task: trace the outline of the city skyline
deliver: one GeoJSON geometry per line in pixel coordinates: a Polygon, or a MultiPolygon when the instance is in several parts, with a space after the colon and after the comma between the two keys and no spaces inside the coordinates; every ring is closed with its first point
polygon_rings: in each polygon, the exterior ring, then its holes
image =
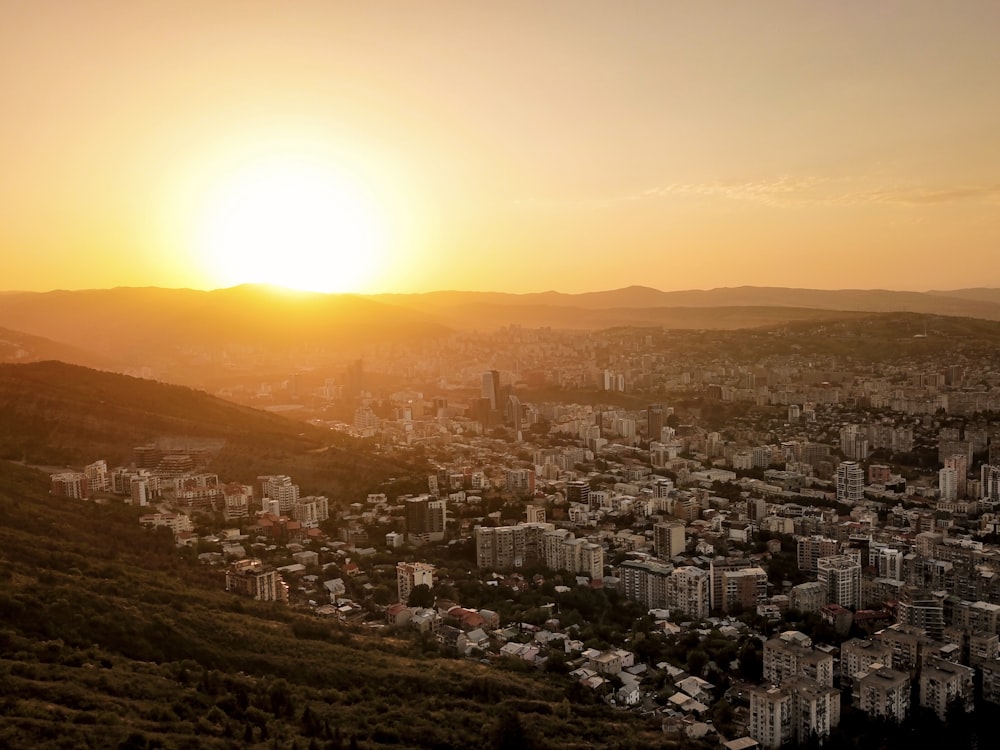
{"type": "Polygon", "coordinates": [[[1000,22],[1000,7],[988,2],[797,3],[778,1],[747,5],[635,2],[622,6],[585,2],[357,6],[344,3],[130,3],[108,0],[92,4],[0,2],[0,92],[11,114],[0,123],[6,166],[0,177],[0,250],[5,260],[4,291],[158,286],[209,289],[256,281],[312,290],[372,293],[460,289],[528,293],[552,289],[572,293],[640,284],[665,291],[743,286],[921,290],[1000,286],[999,101],[990,93],[1000,54],[990,35],[1000,22]]]}

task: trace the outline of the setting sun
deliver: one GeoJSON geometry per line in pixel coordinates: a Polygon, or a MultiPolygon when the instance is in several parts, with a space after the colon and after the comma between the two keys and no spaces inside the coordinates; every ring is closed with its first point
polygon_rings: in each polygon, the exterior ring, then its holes
{"type": "Polygon", "coordinates": [[[332,165],[295,158],[282,157],[248,163],[224,178],[206,195],[195,226],[195,249],[204,266],[205,273],[220,284],[265,283],[306,291],[352,292],[361,290],[376,275],[385,247],[385,221],[361,186],[353,184],[332,165]]]}

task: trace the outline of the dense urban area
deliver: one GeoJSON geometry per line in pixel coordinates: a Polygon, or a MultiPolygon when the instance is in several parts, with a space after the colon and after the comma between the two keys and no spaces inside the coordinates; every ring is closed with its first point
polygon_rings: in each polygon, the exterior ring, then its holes
{"type": "Polygon", "coordinates": [[[835,322],[753,333],[621,329],[594,333],[508,327],[492,333],[456,333],[437,341],[379,346],[336,368],[314,367],[306,354],[287,376],[263,382],[247,377],[219,388],[218,395],[360,438],[373,454],[398,456],[426,469],[419,481],[400,476],[353,496],[338,496],[288,474],[219,477],[212,468],[213,445],[174,438],[136,446],[130,466],[110,466],[98,455],[85,468],[52,473],[53,495],[144,506],[141,524],[170,529],[181,553],[218,568],[231,595],[276,602],[383,637],[410,639],[426,654],[477,660],[493,669],[563,674],[571,702],[607,704],[660,719],[667,737],[718,742],[728,750],[830,742],[848,725],[856,732],[948,725],[958,738],[981,712],[1000,703],[1000,370],[991,350],[967,346],[914,316],[901,321],[835,322]],[[867,344],[865,325],[899,325],[890,348],[867,344]]]}

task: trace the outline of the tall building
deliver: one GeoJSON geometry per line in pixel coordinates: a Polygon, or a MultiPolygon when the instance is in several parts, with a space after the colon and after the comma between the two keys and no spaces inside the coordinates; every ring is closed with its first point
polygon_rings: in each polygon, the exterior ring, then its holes
{"type": "MultiPolygon", "coordinates": [[[[721,610],[728,613],[740,610],[753,609],[758,605],[767,602],[767,573],[761,567],[742,567],[744,568],[722,570],[719,583],[719,592],[712,591],[713,607],[718,592],[721,610]]],[[[716,571],[711,572],[713,586],[716,579],[716,571]]]]}
{"type": "Polygon", "coordinates": [[[535,490],[535,472],[531,469],[521,468],[523,469],[507,469],[505,473],[506,479],[506,487],[507,491],[524,495],[533,495],[535,490]]]}
{"type": "Polygon", "coordinates": [[[948,711],[952,703],[958,703],[967,713],[973,710],[973,669],[935,656],[929,656],[920,671],[919,684],[919,699],[921,707],[931,709],[942,722],[946,720],[948,711]]]}
{"type": "Polygon", "coordinates": [[[670,610],[680,611],[688,617],[696,619],[703,619],[709,617],[709,590],[710,574],[707,570],[691,566],[683,566],[673,570],[667,580],[667,605],[670,610]]]}
{"type": "Polygon", "coordinates": [[[50,476],[51,489],[50,490],[52,495],[77,499],[82,499],[88,496],[87,478],[85,474],[81,472],[61,472],[50,476]]]}
{"type": "Polygon", "coordinates": [[[490,409],[494,411],[500,408],[501,404],[500,393],[500,379],[499,372],[495,370],[483,372],[481,380],[481,397],[490,401],[490,409]]]}
{"type": "Polygon", "coordinates": [[[446,532],[447,520],[447,501],[443,499],[431,499],[427,494],[413,498],[407,498],[404,503],[404,517],[408,541],[416,545],[444,541],[446,532]]]}
{"type": "Polygon", "coordinates": [[[836,475],[836,496],[838,501],[847,504],[853,504],[864,500],[864,471],[860,464],[855,461],[843,461],[837,466],[836,475]]]}
{"type": "Polygon", "coordinates": [[[670,577],[674,569],[672,565],[652,561],[646,562],[627,560],[620,565],[617,572],[619,593],[626,598],[639,602],[649,609],[669,609],[668,589],[670,577]]]}
{"type": "Polygon", "coordinates": [[[647,407],[647,423],[646,436],[647,440],[659,440],[662,430],[666,423],[666,415],[662,404],[652,404],[647,407]]]}
{"type": "Polygon", "coordinates": [[[841,451],[846,458],[855,461],[862,461],[866,459],[868,454],[868,445],[867,430],[861,426],[852,424],[843,426],[839,433],[841,451]]]}
{"type": "Polygon", "coordinates": [[[538,522],[530,522],[513,526],[495,527],[477,527],[475,531],[477,554],[477,566],[481,569],[487,570],[508,571],[522,568],[529,565],[545,563],[545,553],[543,536],[548,532],[556,530],[552,523],[538,522]]]}
{"type": "Polygon", "coordinates": [[[84,467],[83,472],[87,480],[87,490],[89,495],[99,492],[105,492],[109,490],[109,476],[106,461],[102,460],[98,460],[84,467]]]}
{"type": "Polygon", "coordinates": [[[967,496],[967,491],[969,464],[967,455],[955,455],[946,457],[944,461],[944,470],[953,469],[955,474],[955,498],[962,498],[967,496]]]}
{"type": "Polygon", "coordinates": [[[853,608],[861,606],[861,565],[852,557],[845,555],[839,555],[821,558],[817,562],[817,579],[823,585],[827,598],[827,603],[835,603],[846,608],[853,608]]]}
{"type": "Polygon", "coordinates": [[[568,502],[573,503],[589,503],[589,499],[591,488],[588,482],[581,480],[571,480],[566,483],[566,497],[568,502]]]}
{"type": "Polygon", "coordinates": [[[957,473],[954,468],[946,467],[939,470],[938,474],[939,486],[939,498],[942,503],[955,502],[958,497],[958,486],[957,473]]]}
{"type": "Polygon", "coordinates": [[[714,610],[720,610],[724,609],[725,591],[724,575],[728,572],[743,570],[751,567],[750,560],[743,558],[719,558],[710,562],[710,608],[714,610]]]}
{"type": "Polygon", "coordinates": [[[889,666],[892,662],[892,648],[887,642],[854,638],[844,642],[841,646],[841,684],[845,686],[854,684],[855,680],[868,671],[875,665],[889,666]]]}
{"type": "Polygon", "coordinates": [[[245,518],[249,516],[253,495],[253,490],[251,486],[238,483],[230,483],[223,486],[222,490],[225,518],[230,519],[245,518]]]}
{"type": "Polygon", "coordinates": [[[797,561],[799,569],[815,573],[817,569],[817,562],[820,558],[837,555],[839,551],[839,543],[835,540],[815,535],[807,537],[800,537],[797,542],[797,561]]]}
{"type": "Polygon", "coordinates": [[[543,534],[543,545],[546,567],[552,570],[563,570],[588,576],[594,579],[602,579],[604,575],[604,564],[603,547],[586,539],[576,539],[571,531],[558,529],[543,534]]]}
{"type": "Polygon", "coordinates": [[[771,638],[764,644],[763,661],[763,676],[766,683],[779,684],[797,677],[806,677],[825,687],[833,687],[834,660],[832,655],[792,641],[779,638],[771,638]]]}
{"type": "Polygon", "coordinates": [[[902,723],[910,713],[910,701],[911,687],[909,677],[906,673],[894,670],[881,664],[875,664],[861,674],[856,689],[857,698],[856,703],[860,709],[871,717],[884,719],[897,724],[902,723]]]}
{"type": "MultiPolygon", "coordinates": [[[[981,469],[981,474],[980,491],[982,499],[996,502],[1000,501],[1000,465],[984,464],[981,469]]],[[[1000,447],[1000,440],[993,444],[1000,447]]]]}
{"type": "Polygon", "coordinates": [[[936,593],[910,585],[903,587],[902,594],[898,603],[897,615],[899,623],[905,625],[923,629],[931,638],[940,638],[944,627],[944,592],[936,593]]]}
{"type": "Polygon", "coordinates": [[[814,736],[822,742],[839,723],[840,715],[840,692],[833,688],[821,686],[808,679],[801,678],[779,686],[763,686],[749,688],[750,700],[748,734],[764,748],[779,748],[788,744],[804,743],[814,736]]]}
{"type": "Polygon", "coordinates": [[[226,571],[226,590],[238,593],[257,600],[287,602],[287,586],[281,578],[277,571],[263,564],[260,560],[247,558],[236,562],[226,571]]]}
{"type": "Polygon", "coordinates": [[[399,562],[396,567],[399,602],[408,603],[410,595],[414,588],[419,585],[425,585],[429,588],[433,586],[433,576],[435,569],[433,565],[422,562],[399,562]]]}
{"type": "Polygon", "coordinates": [[[815,581],[809,582],[797,585],[792,588],[790,598],[791,607],[803,613],[817,612],[827,603],[825,590],[822,583],[815,581]]]}
{"type": "Polygon", "coordinates": [[[669,560],[685,551],[685,524],[677,523],[662,522],[654,525],[654,545],[657,557],[663,560],[669,560]]]}
{"type": "Polygon", "coordinates": [[[277,501],[280,514],[286,514],[290,512],[292,507],[299,497],[299,486],[293,483],[290,477],[286,475],[269,475],[257,477],[261,488],[261,497],[277,501]]]}
{"type": "Polygon", "coordinates": [[[308,496],[299,499],[293,505],[291,511],[291,517],[300,522],[304,528],[317,528],[320,523],[329,519],[329,500],[324,496],[308,496]]]}

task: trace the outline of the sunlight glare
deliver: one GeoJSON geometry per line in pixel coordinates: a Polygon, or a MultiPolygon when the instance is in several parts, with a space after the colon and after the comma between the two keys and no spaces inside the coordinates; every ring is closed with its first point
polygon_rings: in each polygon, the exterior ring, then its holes
{"type": "Polygon", "coordinates": [[[244,283],[263,283],[305,291],[334,292],[358,292],[373,280],[383,255],[386,238],[385,221],[360,185],[353,184],[331,164],[286,158],[251,162],[223,179],[203,204],[196,236],[197,251],[210,277],[227,286],[244,283]]]}

